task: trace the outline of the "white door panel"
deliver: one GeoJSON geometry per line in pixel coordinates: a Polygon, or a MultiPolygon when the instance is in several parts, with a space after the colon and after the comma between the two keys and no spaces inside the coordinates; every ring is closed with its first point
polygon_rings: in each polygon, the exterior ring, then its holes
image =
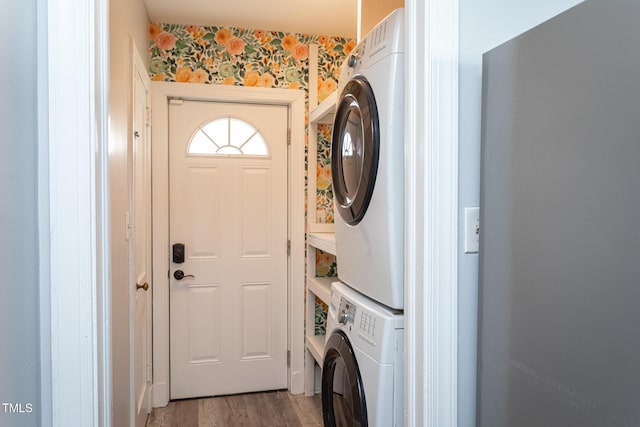
{"type": "Polygon", "coordinates": [[[287,147],[288,107],[280,106],[185,101],[169,105],[170,179],[170,242],[185,244],[185,263],[171,263],[170,308],[170,337],[171,399],[287,388],[287,147]],[[241,140],[248,142],[239,148],[248,150],[249,155],[243,155],[234,147],[225,147],[221,140],[234,135],[234,129],[242,135],[241,140]],[[265,138],[268,155],[261,155],[259,135],[252,139],[255,129],[265,138]],[[203,154],[212,141],[225,155],[203,154]],[[173,275],[177,269],[194,276],[176,280],[173,275]],[[233,128],[235,118],[250,123],[250,127],[233,128]],[[193,138],[196,153],[189,154],[189,143],[193,138]],[[224,120],[207,127],[207,123],[216,119],[224,120]],[[197,132],[201,128],[208,132],[205,136],[197,132]]]}
{"type": "Polygon", "coordinates": [[[180,203],[183,196],[185,200],[183,202],[185,207],[186,221],[182,227],[175,225],[176,232],[184,235],[190,243],[189,259],[205,259],[218,258],[220,253],[221,229],[223,225],[221,221],[221,209],[219,204],[214,204],[210,201],[221,199],[220,188],[220,174],[218,168],[193,167],[186,170],[185,187],[192,190],[178,196],[176,202],[180,203]],[[201,197],[206,193],[209,197],[201,197]]]}
{"type": "Polygon", "coordinates": [[[220,361],[220,352],[221,334],[220,329],[222,321],[219,316],[220,314],[220,297],[219,286],[212,285],[210,286],[205,285],[203,286],[193,286],[188,289],[188,323],[184,329],[190,334],[188,337],[189,346],[188,351],[187,363],[216,362],[220,361]]]}
{"type": "Polygon", "coordinates": [[[135,409],[135,427],[145,427],[146,419],[151,409],[150,398],[151,342],[151,249],[152,245],[151,232],[151,194],[150,141],[147,122],[148,102],[148,89],[140,70],[136,68],[133,81],[133,126],[134,132],[132,158],[133,171],[132,172],[133,202],[131,219],[132,229],[133,275],[132,292],[134,296],[133,331],[133,374],[135,409]]]}
{"type": "Polygon", "coordinates": [[[241,181],[242,201],[240,222],[240,229],[242,234],[241,257],[271,257],[271,227],[272,219],[270,190],[272,186],[271,168],[246,168],[241,169],[241,181]]]}

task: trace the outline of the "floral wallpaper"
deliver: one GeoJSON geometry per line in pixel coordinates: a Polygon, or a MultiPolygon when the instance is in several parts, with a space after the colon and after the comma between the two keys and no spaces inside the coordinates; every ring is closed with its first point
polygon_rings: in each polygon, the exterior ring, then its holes
{"type": "MultiPolygon", "coordinates": [[[[337,266],[335,256],[329,253],[326,253],[316,248],[316,276],[335,277],[337,276],[337,266]]],[[[315,305],[315,335],[325,335],[326,331],[327,305],[318,298],[316,298],[315,305]]]]}
{"type": "Polygon", "coordinates": [[[315,324],[314,331],[315,335],[326,335],[326,326],[328,309],[327,305],[323,303],[320,299],[316,298],[315,309],[315,324]]]}
{"type": "Polygon", "coordinates": [[[335,256],[329,253],[326,253],[321,250],[317,249],[316,252],[316,276],[321,277],[333,277],[337,276],[337,269],[335,261],[335,256]]]}
{"type": "Polygon", "coordinates": [[[331,173],[330,156],[332,132],[332,126],[323,124],[318,125],[317,154],[317,184],[316,205],[318,209],[316,213],[316,222],[334,223],[333,198],[333,194],[331,180],[331,173]]]}
{"type": "MultiPolygon", "coordinates": [[[[193,26],[159,23],[152,23],[149,27],[150,46],[149,47],[151,80],[162,81],[259,87],[301,89],[309,94],[309,44],[318,44],[318,102],[322,101],[336,89],[342,61],[356,45],[356,41],[337,37],[226,27],[204,26],[193,26]]],[[[315,214],[318,222],[333,222],[333,194],[331,186],[330,145],[332,129],[331,125],[318,125],[317,191],[316,197],[318,210],[315,214]]],[[[318,276],[336,276],[336,264],[334,255],[318,252],[316,258],[316,270],[318,276]]],[[[315,306],[316,319],[316,334],[323,334],[326,321],[326,306],[318,299],[315,306]]]]}
{"type": "Polygon", "coordinates": [[[150,72],[153,80],[198,83],[301,89],[308,91],[308,66],[309,44],[319,44],[318,69],[319,73],[318,92],[320,102],[336,89],[341,61],[355,46],[355,41],[343,38],[226,27],[207,27],[154,23],[149,26],[150,44],[150,72]]]}
{"type": "MultiPolygon", "coordinates": [[[[317,203],[316,222],[334,223],[333,198],[333,194],[331,180],[331,172],[330,157],[332,130],[332,125],[320,124],[318,128],[317,151],[317,192],[316,197],[317,203]]],[[[318,250],[316,252],[316,276],[324,276],[333,277],[337,276],[337,269],[336,258],[331,254],[318,250]]],[[[316,335],[324,335],[326,331],[327,306],[320,299],[316,299],[315,312],[315,331],[316,335]]]]}

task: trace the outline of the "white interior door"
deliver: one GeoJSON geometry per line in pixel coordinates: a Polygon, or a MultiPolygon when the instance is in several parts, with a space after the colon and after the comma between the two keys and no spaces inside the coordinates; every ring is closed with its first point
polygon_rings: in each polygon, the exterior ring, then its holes
{"type": "Polygon", "coordinates": [[[133,110],[134,114],[133,125],[134,135],[132,153],[132,188],[132,218],[133,276],[132,291],[134,295],[132,348],[133,380],[135,409],[133,414],[135,427],[144,427],[150,409],[151,335],[151,256],[152,241],[151,234],[151,172],[150,139],[148,123],[148,87],[143,70],[136,69],[133,81],[133,110]]]}
{"type": "Polygon", "coordinates": [[[178,263],[170,247],[170,393],[172,399],[287,388],[287,148],[288,106],[188,101],[171,101],[169,110],[170,198],[170,244],[184,243],[184,262],[178,263]],[[186,276],[178,281],[180,270],[186,276]]]}

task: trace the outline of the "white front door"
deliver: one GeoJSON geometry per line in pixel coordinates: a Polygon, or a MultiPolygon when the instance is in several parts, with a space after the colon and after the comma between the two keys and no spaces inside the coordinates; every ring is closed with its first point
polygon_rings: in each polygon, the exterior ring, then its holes
{"type": "Polygon", "coordinates": [[[134,317],[132,343],[133,351],[132,355],[135,411],[134,409],[135,427],[144,427],[151,408],[150,404],[151,340],[151,256],[152,241],[151,236],[151,165],[150,138],[148,124],[148,79],[143,68],[136,67],[134,75],[133,84],[133,156],[132,167],[133,206],[131,222],[132,226],[133,268],[133,276],[132,291],[134,295],[134,317]]]}
{"type": "Polygon", "coordinates": [[[170,104],[169,113],[170,249],[170,387],[172,399],[287,388],[287,223],[287,148],[288,106],[173,100],[170,104]],[[184,261],[180,262],[180,245],[184,245],[184,261]]]}

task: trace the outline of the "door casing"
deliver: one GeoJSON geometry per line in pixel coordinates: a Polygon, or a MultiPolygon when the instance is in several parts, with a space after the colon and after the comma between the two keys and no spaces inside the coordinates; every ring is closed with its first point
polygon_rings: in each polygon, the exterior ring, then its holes
{"type": "Polygon", "coordinates": [[[301,90],[256,88],[199,84],[190,84],[167,82],[152,82],[152,187],[153,209],[153,275],[155,279],[155,291],[153,295],[153,368],[152,407],[165,406],[169,400],[169,254],[168,121],[168,102],[173,98],[209,101],[288,105],[290,110],[291,133],[288,166],[288,215],[289,219],[288,230],[291,242],[291,253],[288,264],[288,303],[289,309],[288,332],[288,349],[291,353],[288,386],[291,393],[298,394],[303,392],[304,384],[304,217],[304,178],[305,174],[304,139],[305,93],[301,90]]]}

